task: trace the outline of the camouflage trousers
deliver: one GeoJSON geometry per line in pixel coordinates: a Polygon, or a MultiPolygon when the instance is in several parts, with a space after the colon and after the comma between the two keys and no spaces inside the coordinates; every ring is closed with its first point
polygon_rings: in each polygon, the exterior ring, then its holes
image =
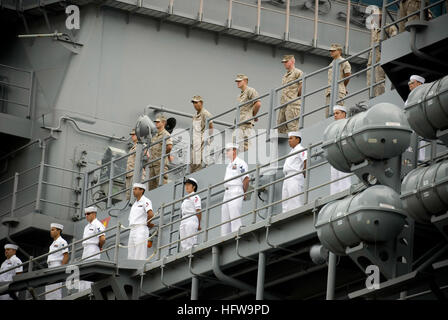
{"type": "Polygon", "coordinates": [[[232,135],[232,139],[239,145],[238,151],[241,152],[247,151],[251,145],[251,138],[255,136],[255,133],[252,124],[244,124],[240,126],[235,130],[232,135]]]}
{"type": "MultiPolygon", "coordinates": [[[[374,87],[373,89],[374,97],[378,96],[384,93],[385,91],[385,83],[383,82],[379,84],[375,85],[375,84],[384,80],[385,80],[385,73],[382,67],[377,65],[374,69],[374,87]]],[[[371,86],[371,69],[368,69],[366,74],[367,80],[367,86],[371,86]]],[[[367,67],[370,67],[372,64],[372,54],[370,51],[368,60],[367,67]]],[[[380,60],[380,54],[381,54],[379,50],[378,49],[375,53],[377,62],[381,61],[380,60]]]]}
{"type": "MultiPolygon", "coordinates": [[[[299,117],[300,113],[300,101],[299,99],[299,103],[295,102],[279,109],[278,112],[277,123],[278,125],[285,122],[293,119],[299,117]]],[[[285,133],[299,130],[299,119],[292,121],[278,127],[278,132],[281,133],[285,133]]]]}
{"type": "Polygon", "coordinates": [[[202,157],[203,157],[202,153],[203,153],[204,144],[201,140],[197,141],[193,140],[192,149],[191,153],[190,172],[191,173],[201,170],[203,161],[202,157]]]}
{"type": "Polygon", "coordinates": [[[190,173],[193,173],[202,169],[202,164],[197,164],[191,163],[190,166],[190,173]]]}
{"type": "Polygon", "coordinates": [[[399,23],[399,31],[400,33],[404,31],[405,31],[405,26],[406,22],[414,20],[419,20],[419,11],[421,4],[421,0],[404,0],[406,1],[401,1],[399,7],[399,18],[404,17],[415,12],[417,13],[399,23]]]}
{"type": "MultiPolygon", "coordinates": [[[[153,165],[149,167],[149,175],[148,190],[152,190],[158,187],[159,182],[160,168],[160,164],[156,165],[153,165]]],[[[162,178],[163,184],[167,184],[168,182],[168,176],[167,174],[163,174],[162,178]]],[[[164,169],[164,173],[168,171],[168,167],[165,163],[164,169]]]]}

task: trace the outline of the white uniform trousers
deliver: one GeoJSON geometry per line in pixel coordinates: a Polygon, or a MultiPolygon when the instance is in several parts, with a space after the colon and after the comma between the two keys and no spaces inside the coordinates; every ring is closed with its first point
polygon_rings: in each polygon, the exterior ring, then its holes
{"type": "MultiPolygon", "coordinates": [[[[303,174],[299,174],[284,180],[282,188],[282,199],[285,199],[303,192],[304,183],[304,179],[303,174]]],[[[299,207],[303,205],[302,196],[300,195],[284,201],[282,203],[282,212],[286,212],[294,209],[299,207]]],[[[290,175],[294,173],[288,173],[290,175]]]]}
{"type": "Polygon", "coordinates": [[[132,225],[130,231],[128,245],[128,259],[133,260],[147,260],[147,242],[149,235],[149,228],[145,225],[132,225]]]}
{"type": "MultiPolygon", "coordinates": [[[[330,184],[330,193],[331,195],[345,190],[350,188],[351,184],[351,179],[352,178],[348,177],[347,178],[336,181],[330,184]]],[[[339,171],[332,167],[331,168],[331,180],[342,178],[350,174],[351,173],[347,173],[339,171]]]]}
{"type": "MultiPolygon", "coordinates": [[[[181,239],[189,236],[197,232],[198,230],[198,224],[199,224],[197,216],[194,214],[190,217],[184,220],[182,220],[179,229],[179,235],[181,239]]],[[[197,244],[197,235],[196,235],[181,241],[181,248],[182,250],[186,250],[190,249],[193,245],[197,244]]]]}
{"type": "Polygon", "coordinates": [[[100,259],[101,254],[100,253],[101,252],[99,247],[98,244],[85,244],[83,250],[82,259],[89,257],[89,258],[85,260],[100,259]],[[97,255],[94,255],[96,253],[98,253],[97,255]]]}
{"type": "MultiPolygon", "coordinates": [[[[45,300],[61,300],[62,298],[62,288],[61,288],[46,294],[45,296],[45,300]]],[[[61,281],[60,283],[56,283],[45,286],[45,292],[47,292],[60,287],[64,284],[61,281]]],[[[58,261],[56,262],[49,262],[47,267],[52,268],[57,267],[62,265],[62,263],[58,261]]]]}
{"type": "Polygon", "coordinates": [[[202,161],[203,141],[201,132],[201,121],[193,121],[194,131],[193,130],[192,145],[192,158],[191,158],[193,167],[198,170],[201,166],[202,161]]]}
{"type": "MultiPolygon", "coordinates": [[[[229,220],[240,216],[242,208],[243,196],[242,196],[234,200],[222,204],[221,223],[229,220]]],[[[241,227],[242,223],[241,219],[236,219],[228,223],[221,225],[221,235],[225,235],[229,233],[237,231],[241,227]]],[[[242,187],[238,186],[232,186],[226,188],[224,195],[223,201],[233,198],[244,193],[242,187]]]]}
{"type": "MultiPolygon", "coordinates": [[[[83,250],[82,259],[86,258],[88,258],[84,261],[92,260],[96,259],[100,259],[100,247],[96,244],[85,244],[83,250]],[[98,255],[93,256],[89,258],[88,257],[96,253],[99,253],[98,255]]],[[[91,284],[94,282],[81,280],[79,283],[79,291],[83,291],[88,289],[91,288],[91,284]]]]}

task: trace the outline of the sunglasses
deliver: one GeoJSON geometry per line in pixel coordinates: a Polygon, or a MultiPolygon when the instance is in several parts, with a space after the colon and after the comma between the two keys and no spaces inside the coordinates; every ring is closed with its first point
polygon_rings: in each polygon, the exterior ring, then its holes
{"type": "Polygon", "coordinates": [[[94,212],[90,212],[88,213],[84,214],[87,216],[93,213],[94,212]]]}

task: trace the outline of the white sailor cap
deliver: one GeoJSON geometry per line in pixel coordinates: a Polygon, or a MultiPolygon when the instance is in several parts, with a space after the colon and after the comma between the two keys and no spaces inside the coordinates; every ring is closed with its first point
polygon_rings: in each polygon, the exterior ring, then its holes
{"type": "Polygon", "coordinates": [[[294,136],[296,137],[300,137],[302,140],[302,136],[300,132],[298,131],[291,131],[293,132],[288,132],[288,137],[294,136]]]}
{"type": "Polygon", "coordinates": [[[231,149],[238,149],[238,145],[233,143],[227,143],[225,147],[226,150],[231,149]]]}
{"type": "Polygon", "coordinates": [[[425,84],[425,78],[422,77],[418,75],[413,75],[410,77],[410,81],[413,81],[414,80],[419,82],[423,84],[424,82],[425,84]]]}
{"type": "Polygon", "coordinates": [[[18,248],[18,246],[14,244],[6,244],[4,247],[4,249],[12,249],[17,250],[18,248]]]}
{"type": "Polygon", "coordinates": [[[146,188],[144,184],[140,183],[134,183],[133,186],[133,188],[137,188],[135,187],[140,188],[146,190],[146,188]]]}
{"type": "Polygon", "coordinates": [[[64,226],[62,224],[56,223],[51,223],[50,227],[51,226],[52,229],[54,227],[59,229],[62,230],[63,230],[64,226]]]}
{"type": "Polygon", "coordinates": [[[198,183],[196,179],[190,177],[190,178],[187,179],[184,183],[184,184],[188,183],[192,184],[195,192],[197,191],[198,187],[198,183]]]}
{"type": "Polygon", "coordinates": [[[333,112],[337,110],[344,111],[342,112],[347,112],[347,110],[344,106],[336,105],[334,106],[333,107],[333,112]]]}
{"type": "Polygon", "coordinates": [[[97,212],[97,208],[94,206],[90,206],[92,207],[88,207],[84,209],[85,213],[97,212]]]}
{"type": "Polygon", "coordinates": [[[198,184],[198,183],[196,179],[191,177],[189,178],[185,181],[185,183],[192,182],[194,182],[197,186],[198,184]]]}

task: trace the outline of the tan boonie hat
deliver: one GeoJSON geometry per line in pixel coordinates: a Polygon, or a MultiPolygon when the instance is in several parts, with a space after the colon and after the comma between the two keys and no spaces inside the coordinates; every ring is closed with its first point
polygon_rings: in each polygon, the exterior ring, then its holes
{"type": "Polygon", "coordinates": [[[248,77],[246,75],[242,74],[237,74],[235,81],[237,82],[240,81],[244,80],[248,80],[248,77]]]}
{"type": "Polygon", "coordinates": [[[165,121],[167,120],[165,116],[160,114],[156,116],[155,121],[155,122],[160,121],[165,121]]]}
{"type": "Polygon", "coordinates": [[[135,129],[132,129],[130,133],[130,135],[135,135],[136,133],[135,134],[135,129]]]}
{"type": "Polygon", "coordinates": [[[289,60],[294,58],[294,55],[284,55],[281,62],[283,63],[289,61],[289,60]]]}
{"type": "Polygon", "coordinates": [[[329,51],[340,50],[342,51],[342,46],[339,44],[331,44],[329,51]]]}
{"type": "Polygon", "coordinates": [[[191,100],[191,102],[198,102],[203,101],[202,97],[198,95],[195,95],[191,100]]]}

